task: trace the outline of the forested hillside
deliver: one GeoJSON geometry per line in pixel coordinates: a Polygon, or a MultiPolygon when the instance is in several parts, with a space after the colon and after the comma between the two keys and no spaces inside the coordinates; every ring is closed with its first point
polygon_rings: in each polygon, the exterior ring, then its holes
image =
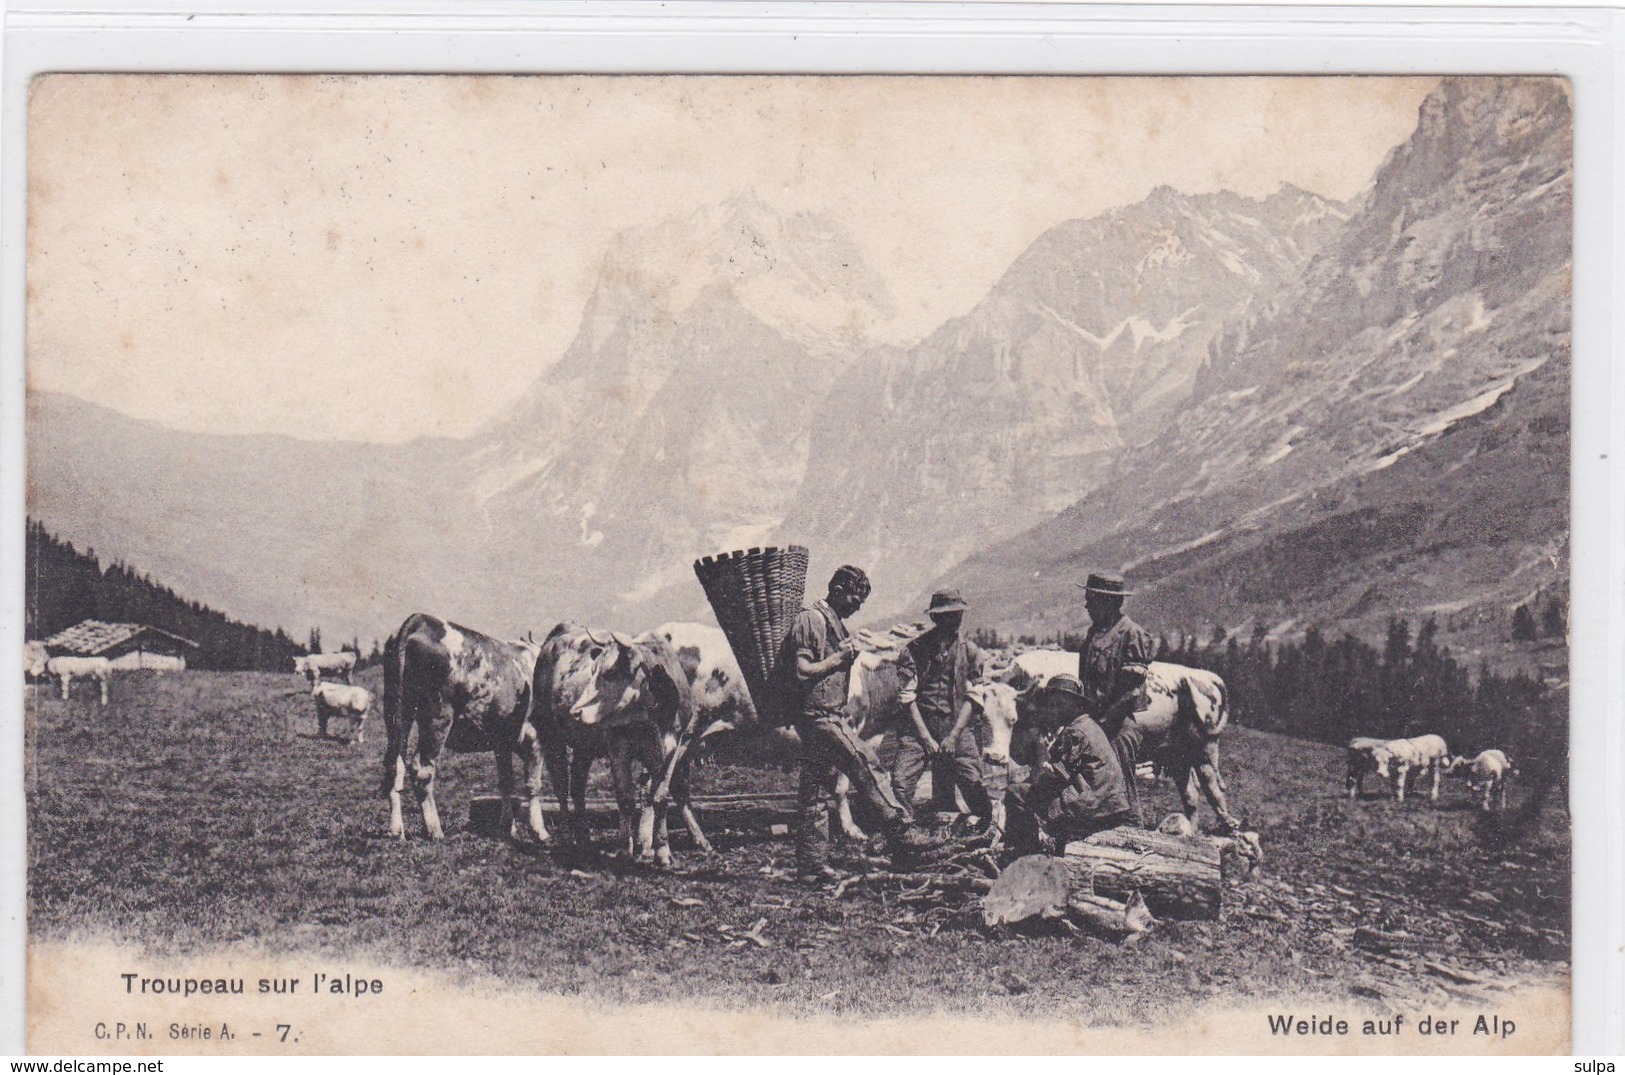
{"type": "Polygon", "coordinates": [[[187,600],[120,561],[103,568],[93,549],[82,551],[50,534],[42,523],[28,521],[25,568],[25,622],[27,639],[43,639],[87,619],[150,625],[195,641],[201,648],[189,658],[190,666],[203,669],[289,671],[292,657],[308,652],[281,629],[269,630],[238,622],[200,603],[187,600]]]}

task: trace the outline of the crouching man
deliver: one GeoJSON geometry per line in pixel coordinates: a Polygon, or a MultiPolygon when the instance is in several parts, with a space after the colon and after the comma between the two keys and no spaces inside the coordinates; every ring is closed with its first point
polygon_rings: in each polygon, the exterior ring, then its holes
{"type": "Polygon", "coordinates": [[[1033,723],[1042,736],[1053,736],[1045,756],[1033,766],[1029,779],[1011,786],[1006,793],[1007,847],[1016,854],[1051,852],[1095,832],[1131,823],[1132,813],[1128,789],[1120,763],[1104,731],[1086,711],[1087,701],[1078,678],[1064,674],[1053,677],[1034,699],[1033,723]]]}

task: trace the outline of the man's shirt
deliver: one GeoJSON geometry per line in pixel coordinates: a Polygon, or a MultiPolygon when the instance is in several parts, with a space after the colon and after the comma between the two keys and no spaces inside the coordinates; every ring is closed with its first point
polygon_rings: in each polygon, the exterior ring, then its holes
{"type": "MultiPolygon", "coordinates": [[[[916,703],[933,736],[944,736],[952,726],[965,699],[968,684],[980,676],[985,659],[984,651],[960,635],[947,640],[933,630],[909,644],[899,658],[899,674],[904,686],[898,701],[906,707],[910,700],[916,703]]],[[[901,724],[904,734],[912,734],[912,724],[901,724]]]]}
{"type": "Polygon", "coordinates": [[[1086,635],[1080,654],[1080,676],[1086,699],[1092,710],[1097,713],[1130,690],[1138,689],[1143,682],[1149,663],[1154,659],[1157,645],[1150,634],[1126,616],[1120,616],[1112,625],[1102,630],[1092,627],[1086,635]]]}
{"type": "MultiPolygon", "coordinates": [[[[785,653],[787,657],[805,659],[813,663],[822,662],[831,656],[850,635],[844,623],[825,600],[819,600],[799,613],[786,638],[785,653]]],[[[842,665],[820,676],[803,677],[797,667],[792,680],[796,685],[796,711],[802,713],[816,709],[844,710],[848,695],[849,667],[842,665]]]]}

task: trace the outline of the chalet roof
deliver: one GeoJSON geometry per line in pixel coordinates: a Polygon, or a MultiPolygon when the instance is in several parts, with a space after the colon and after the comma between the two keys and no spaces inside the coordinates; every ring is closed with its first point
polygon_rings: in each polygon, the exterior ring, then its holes
{"type": "Polygon", "coordinates": [[[47,648],[68,650],[76,654],[93,656],[126,642],[145,632],[164,637],[193,648],[199,648],[197,643],[161,629],[147,625],[107,623],[93,620],[87,620],[45,639],[47,648]]]}

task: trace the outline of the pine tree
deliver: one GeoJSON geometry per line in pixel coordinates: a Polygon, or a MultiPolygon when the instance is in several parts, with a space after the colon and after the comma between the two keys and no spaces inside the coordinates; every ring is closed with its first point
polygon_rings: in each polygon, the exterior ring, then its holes
{"type": "Polygon", "coordinates": [[[1542,634],[1548,638],[1561,638],[1565,636],[1567,631],[1567,621],[1563,602],[1555,596],[1549,599],[1542,613],[1541,622],[1542,634]]]}
{"type": "Polygon", "coordinates": [[[1514,611],[1512,619],[1512,638],[1517,641],[1534,641],[1537,636],[1535,619],[1527,604],[1520,604],[1514,611]]]}

